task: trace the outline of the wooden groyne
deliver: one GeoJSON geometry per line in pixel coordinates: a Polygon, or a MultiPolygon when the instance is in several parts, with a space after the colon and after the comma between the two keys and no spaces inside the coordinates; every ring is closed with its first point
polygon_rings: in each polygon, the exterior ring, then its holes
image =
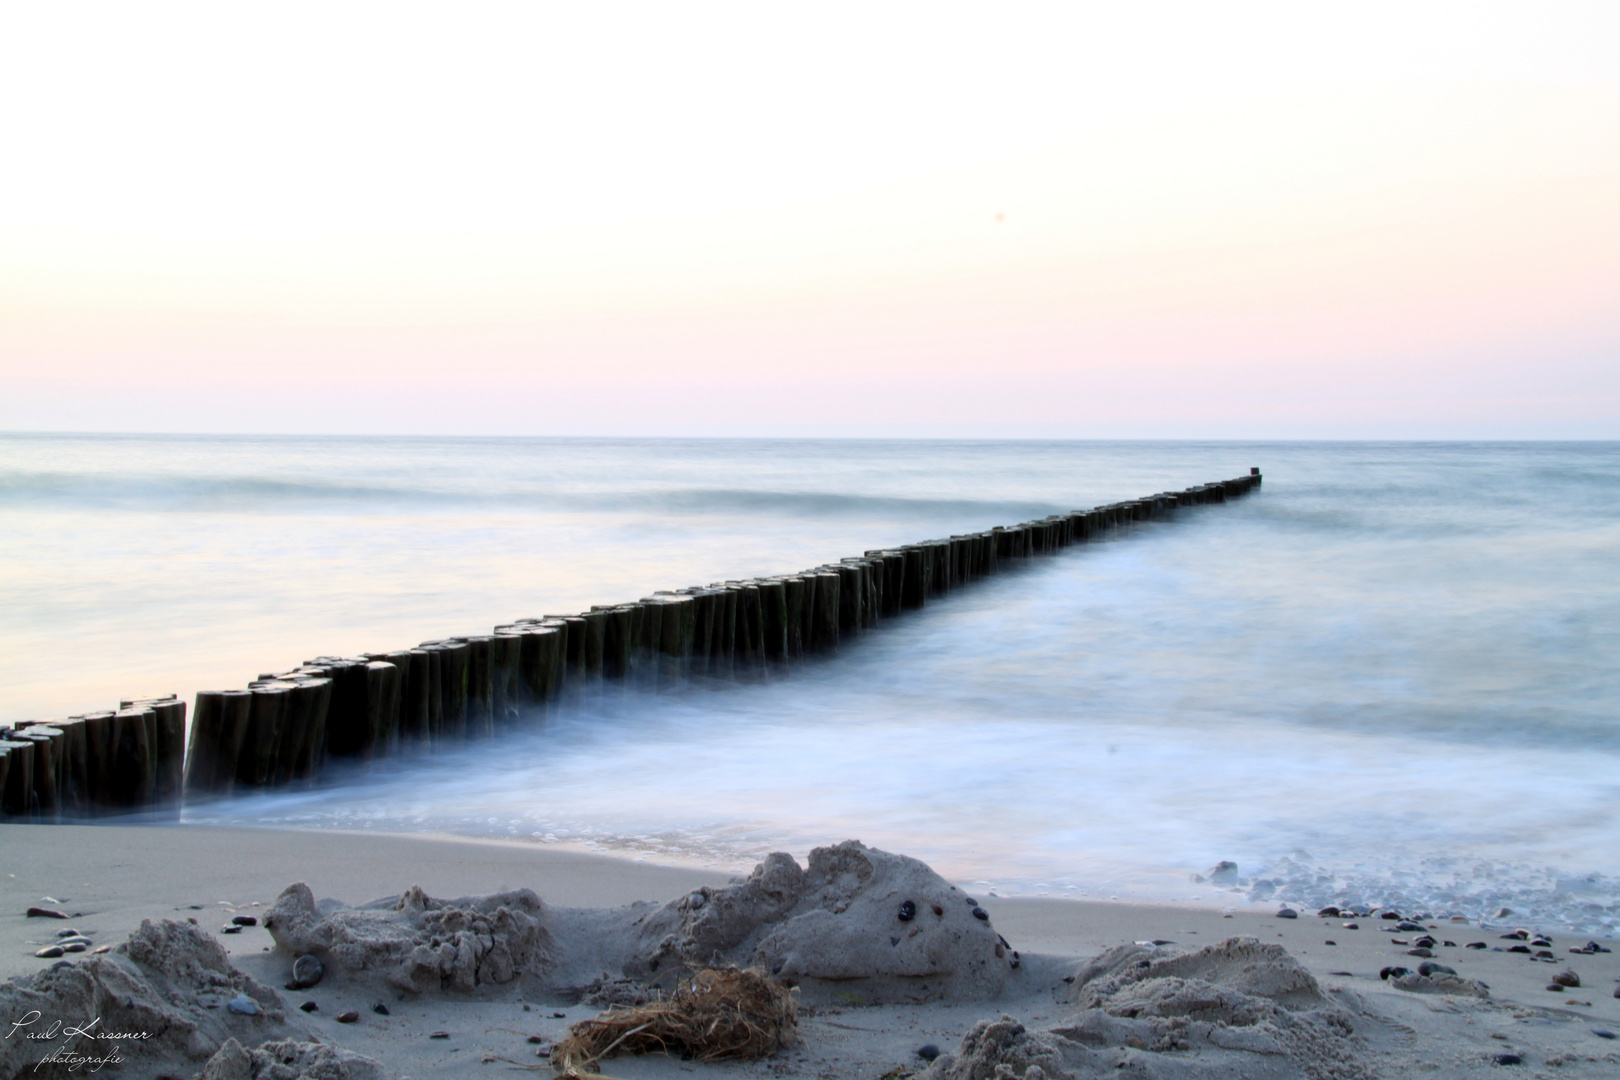
{"type": "Polygon", "coordinates": [[[984,531],[883,549],[791,574],[655,593],[632,603],[593,607],[589,612],[519,619],[481,635],[425,642],[414,648],[350,657],[321,656],[288,671],[263,674],[243,689],[197,693],[187,749],[185,703],[169,697],[122,701],[118,709],[0,728],[0,820],[54,822],[132,813],[177,817],[183,799],[205,800],[242,792],[310,785],[328,768],[459,748],[625,687],[655,690],[698,679],[743,680],[793,664],[1017,561],[1048,555],[1130,523],[1168,516],[1180,508],[1239,497],[1262,483],[1258,468],[1246,476],[984,531]]]}

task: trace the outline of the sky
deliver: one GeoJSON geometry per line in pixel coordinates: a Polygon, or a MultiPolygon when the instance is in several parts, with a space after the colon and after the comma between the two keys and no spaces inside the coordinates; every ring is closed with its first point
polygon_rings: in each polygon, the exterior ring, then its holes
{"type": "Polygon", "coordinates": [[[912,4],[327,3],[13,4],[0,9],[0,430],[1173,438],[1620,438],[1620,3],[912,4]]]}

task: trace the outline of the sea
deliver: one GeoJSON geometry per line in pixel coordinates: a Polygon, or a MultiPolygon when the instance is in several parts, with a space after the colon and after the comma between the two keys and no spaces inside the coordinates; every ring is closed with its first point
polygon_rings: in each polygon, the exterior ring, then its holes
{"type": "Polygon", "coordinates": [[[380,651],[712,581],[791,572],[876,548],[974,530],[1262,470],[1263,488],[1241,500],[1190,509],[1012,568],[843,642],[835,652],[760,681],[612,695],[453,755],[384,763],[313,789],[187,807],[183,823],[448,834],[590,850],[646,861],[744,871],[761,856],[853,838],[928,861],[949,878],[992,894],[1249,906],[1359,904],[1614,934],[1620,919],[1620,443],[1187,442],[293,437],[5,434],[0,447],[0,723],[96,710],[133,696],[232,688],[318,655],[380,651]],[[1235,879],[1209,879],[1220,861],[1236,863],[1235,879]]]}

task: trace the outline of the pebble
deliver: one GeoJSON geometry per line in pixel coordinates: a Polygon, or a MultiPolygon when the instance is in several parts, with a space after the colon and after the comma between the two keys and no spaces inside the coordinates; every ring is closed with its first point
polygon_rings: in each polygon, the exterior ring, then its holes
{"type": "Polygon", "coordinates": [[[1521,944],[1509,947],[1507,951],[1511,953],[1518,953],[1527,955],[1531,953],[1531,949],[1527,946],[1521,944]]]}
{"type": "Polygon", "coordinates": [[[47,918],[67,920],[71,917],[64,912],[54,909],[38,907],[29,907],[26,913],[26,917],[33,918],[47,918]]]}
{"type": "Polygon", "coordinates": [[[88,947],[88,943],[83,941],[61,942],[60,947],[64,953],[73,953],[84,952],[88,947]]]}
{"type": "Polygon", "coordinates": [[[436,1031],[427,1036],[431,1039],[447,1039],[450,1037],[450,1033],[446,1031],[436,1031]]]}
{"type": "Polygon", "coordinates": [[[1347,977],[1354,977],[1352,972],[1346,971],[1330,971],[1328,974],[1332,976],[1347,977]]]}
{"type": "Polygon", "coordinates": [[[1620,987],[1617,987],[1614,992],[1612,996],[1615,998],[1620,999],[1620,987]]]}
{"type": "Polygon", "coordinates": [[[1397,925],[1396,930],[1403,932],[1418,932],[1423,930],[1424,928],[1421,924],[1409,921],[1402,920],[1397,925]]]}
{"type": "Polygon", "coordinates": [[[317,985],[320,981],[324,974],[324,964],[315,956],[306,954],[295,959],[292,969],[292,980],[294,988],[307,988],[317,985]]]}
{"type": "Polygon", "coordinates": [[[1494,1056],[1493,1060],[1496,1065],[1518,1065],[1523,1063],[1523,1059],[1520,1055],[1512,1053],[1502,1053],[1494,1056]]]}
{"type": "Polygon", "coordinates": [[[1298,912],[1288,907],[1284,906],[1279,909],[1276,915],[1277,918],[1286,919],[1298,919],[1298,912]]]}
{"type": "Polygon", "coordinates": [[[914,902],[910,900],[906,900],[900,904],[897,914],[898,919],[903,922],[908,922],[914,920],[916,913],[916,906],[914,902]]]}
{"type": "Polygon", "coordinates": [[[529,1044],[534,1045],[542,1044],[546,1041],[544,1037],[539,1035],[529,1035],[526,1040],[529,1044]]]}
{"type": "Polygon", "coordinates": [[[1336,941],[1329,939],[1325,940],[1324,944],[1328,946],[1336,946],[1336,941]]]}
{"type": "Polygon", "coordinates": [[[1436,943],[1435,939],[1426,935],[1414,940],[1412,944],[1417,947],[1431,948],[1435,947],[1436,943]]]}
{"type": "Polygon", "coordinates": [[[53,945],[38,950],[34,955],[38,958],[58,958],[63,956],[65,951],[62,947],[53,945]]]}
{"type": "Polygon", "coordinates": [[[1615,1034],[1611,1031],[1602,1028],[1592,1030],[1593,1034],[1600,1038],[1612,1040],[1616,1038],[1615,1034]]]}
{"type": "Polygon", "coordinates": [[[1594,953],[1611,953],[1611,949],[1602,945],[1595,941],[1589,941],[1584,948],[1594,953]]]}
{"type": "Polygon", "coordinates": [[[239,994],[225,1005],[227,1010],[234,1014],[251,1016],[259,1014],[259,1007],[253,999],[245,994],[239,994]]]}
{"type": "Polygon", "coordinates": [[[936,917],[943,917],[944,913],[944,910],[942,906],[936,903],[932,905],[932,909],[936,917]]]}
{"type": "Polygon", "coordinates": [[[308,1013],[312,1013],[318,1011],[318,1006],[316,1002],[312,1000],[307,1000],[299,1006],[300,1010],[308,1013]]]}
{"type": "Polygon", "coordinates": [[[1565,987],[1574,988],[1580,987],[1581,983],[1580,979],[1577,973],[1572,970],[1567,969],[1552,976],[1552,981],[1557,984],[1565,987]]]}
{"type": "Polygon", "coordinates": [[[239,915],[232,918],[232,924],[243,927],[254,927],[258,925],[258,920],[252,916],[243,916],[239,915]]]}
{"type": "Polygon", "coordinates": [[[357,1022],[360,1017],[358,1011],[351,1010],[339,1014],[336,1019],[340,1023],[348,1024],[357,1022]]]}
{"type": "Polygon", "coordinates": [[[1557,983],[1550,983],[1544,988],[1548,991],[1553,992],[1562,992],[1565,988],[1561,985],[1557,983]]]}
{"type": "Polygon", "coordinates": [[[917,1056],[927,1061],[932,1061],[940,1056],[941,1050],[937,1045],[931,1043],[921,1046],[916,1052],[917,1056]]]}
{"type": "Polygon", "coordinates": [[[973,916],[981,921],[988,921],[989,917],[988,912],[981,907],[975,906],[972,911],[973,916]]]}
{"type": "Polygon", "coordinates": [[[220,929],[220,934],[239,934],[242,929],[241,925],[227,924],[220,929]]]}
{"type": "Polygon", "coordinates": [[[1430,958],[1434,956],[1432,950],[1426,947],[1415,947],[1407,950],[1407,955],[1425,958],[1430,958]]]}
{"type": "Polygon", "coordinates": [[[1387,980],[1393,978],[1398,978],[1408,973],[1409,969],[1398,966],[1385,967],[1380,970],[1380,979],[1387,980]]]}
{"type": "Polygon", "coordinates": [[[77,929],[69,928],[65,928],[58,931],[56,935],[59,938],[73,937],[82,936],[77,929]]]}
{"type": "Polygon", "coordinates": [[[391,1015],[388,1009],[383,1003],[379,1002],[371,1005],[371,1011],[375,1014],[385,1016],[391,1015]]]}
{"type": "Polygon", "coordinates": [[[1354,922],[1344,922],[1343,928],[1351,930],[1359,930],[1360,928],[1358,923],[1354,922]]]}
{"type": "Polygon", "coordinates": [[[1515,939],[1520,941],[1527,940],[1529,936],[1525,931],[1519,930],[1500,935],[1500,939],[1505,940],[1515,939]]]}
{"type": "Polygon", "coordinates": [[[1487,943],[1483,942],[1470,942],[1464,947],[1469,949],[1482,950],[1488,948],[1487,943]]]}
{"type": "Polygon", "coordinates": [[[1341,916],[1341,911],[1338,907],[1332,906],[1328,906],[1321,909],[1317,912],[1318,917],[1327,918],[1335,918],[1341,916]]]}
{"type": "Polygon", "coordinates": [[[1386,911],[1380,913],[1379,917],[1384,920],[1397,921],[1403,921],[1399,913],[1392,911],[1386,911]]]}
{"type": "Polygon", "coordinates": [[[1452,968],[1442,964],[1431,962],[1425,962],[1419,966],[1419,974],[1425,976],[1431,976],[1435,974],[1447,974],[1454,975],[1458,973],[1452,968]]]}

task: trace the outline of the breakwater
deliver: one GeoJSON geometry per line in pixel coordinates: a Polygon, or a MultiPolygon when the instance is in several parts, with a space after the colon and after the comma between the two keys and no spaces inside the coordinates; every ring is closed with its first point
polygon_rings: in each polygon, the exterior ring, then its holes
{"type": "Polygon", "coordinates": [[[817,654],[1015,561],[1047,555],[1123,525],[1244,494],[1260,483],[1258,469],[1246,476],[991,530],[868,552],[798,573],[657,593],[632,603],[594,607],[586,613],[522,618],[483,635],[426,642],[418,647],[352,657],[319,657],[291,670],[264,674],[241,690],[199,692],[192,715],[187,750],[185,703],[169,698],[122,701],[119,709],[0,728],[0,807],[6,820],[58,821],[138,812],[148,816],[177,815],[182,798],[211,799],[239,792],[309,785],[329,769],[394,756],[458,748],[623,687],[657,688],[692,679],[751,679],[817,654]]]}

